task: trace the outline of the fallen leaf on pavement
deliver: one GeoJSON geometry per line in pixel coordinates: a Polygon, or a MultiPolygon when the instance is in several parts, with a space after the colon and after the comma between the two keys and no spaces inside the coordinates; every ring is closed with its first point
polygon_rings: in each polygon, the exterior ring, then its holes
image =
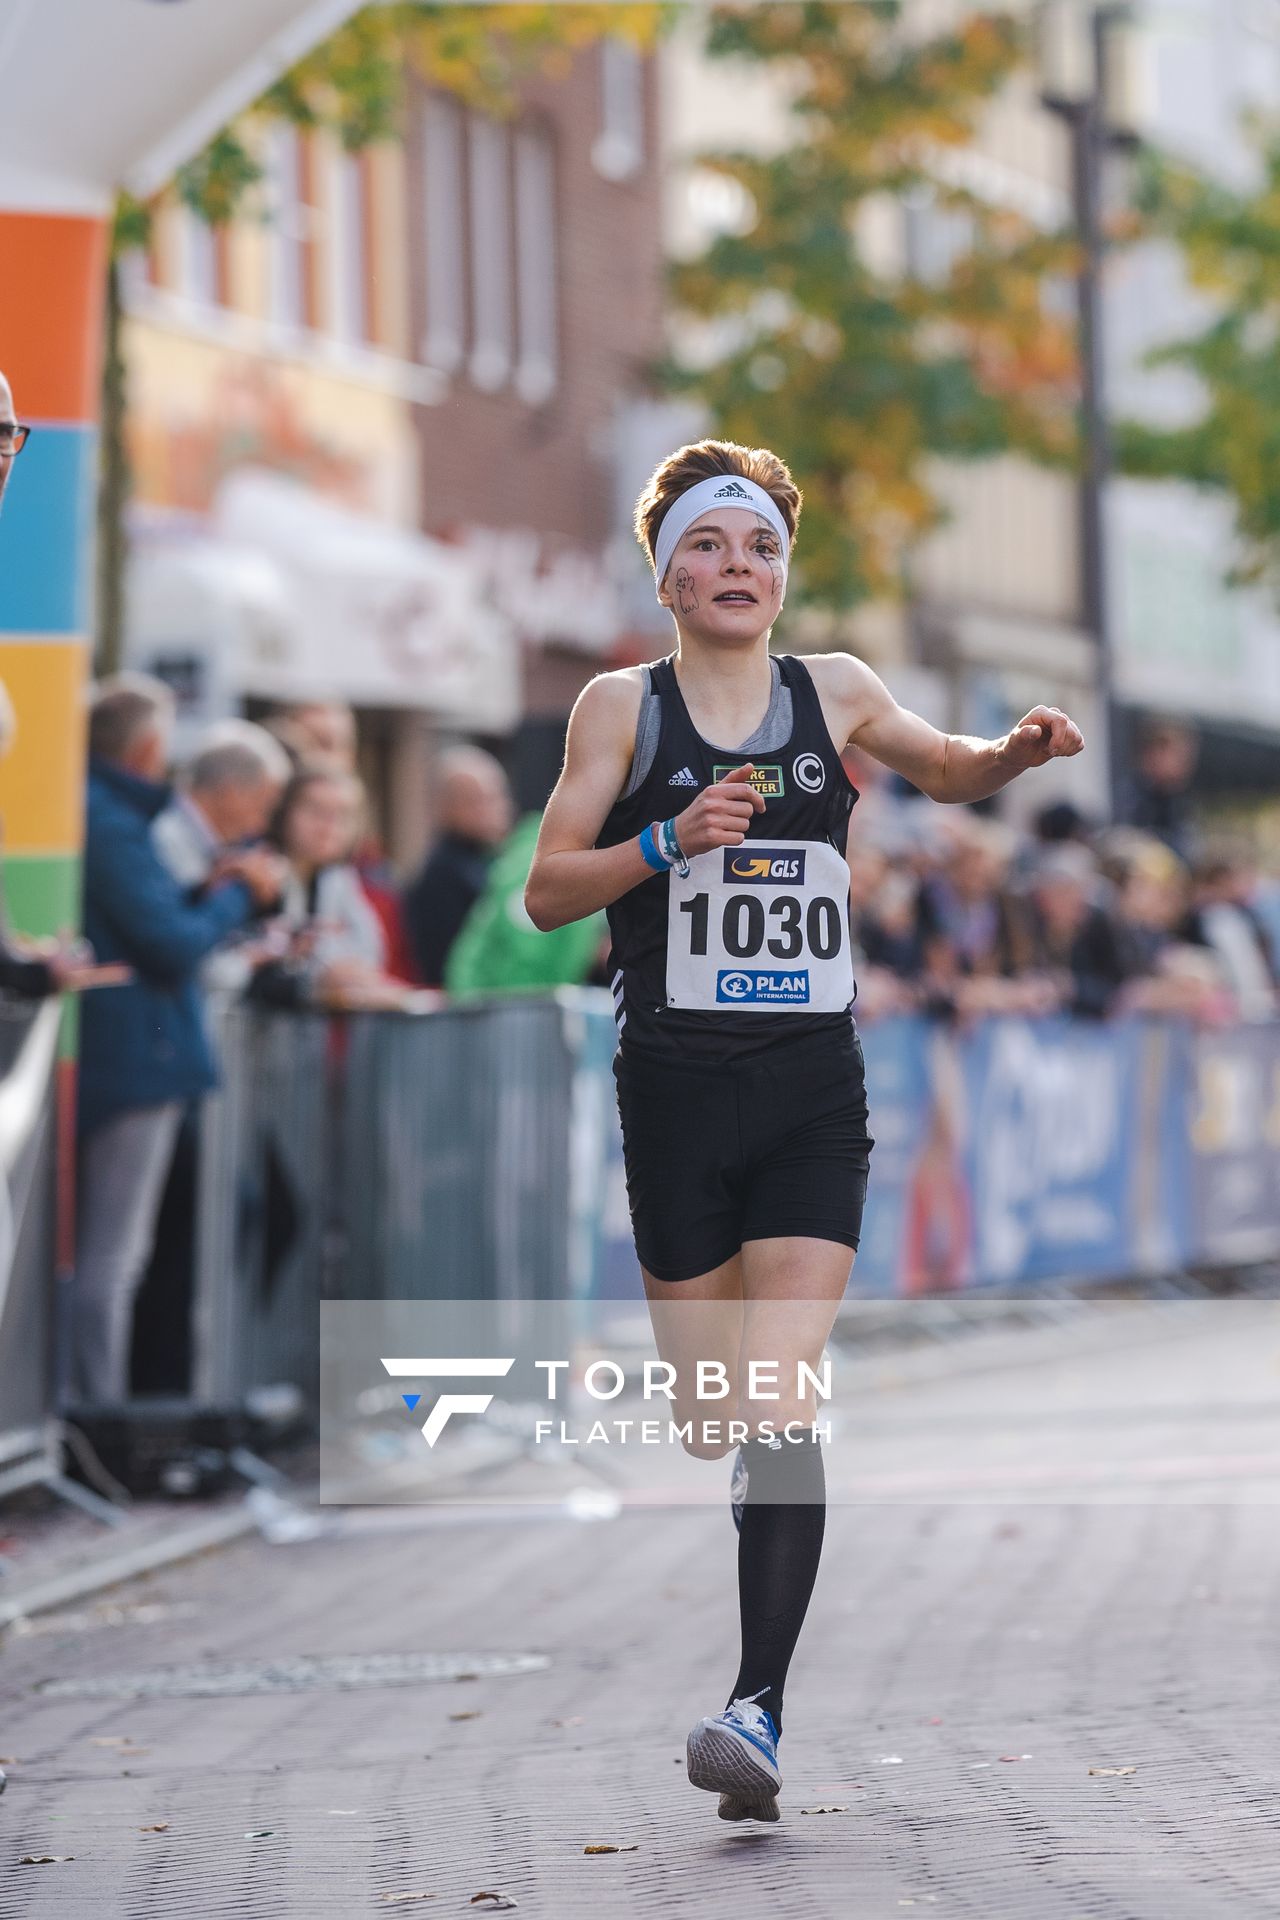
{"type": "Polygon", "coordinates": [[[828,1805],[824,1804],[800,1809],[802,1814],[827,1814],[842,1813],[848,1810],[845,1805],[828,1805]]]}
{"type": "Polygon", "coordinates": [[[518,1903],[514,1897],[502,1891],[481,1891],[472,1896],[469,1904],[490,1903],[494,1908],[509,1909],[517,1907],[518,1903]]]}
{"type": "Polygon", "coordinates": [[[614,1854],[639,1850],[638,1843],[623,1844],[601,1843],[584,1845],[583,1852],[588,1855],[599,1854],[614,1854]]]}
{"type": "Polygon", "coordinates": [[[999,1756],[1001,1763],[1013,1763],[1030,1760],[1034,1757],[1028,1753],[1018,1755],[1008,1754],[999,1756]]]}
{"type": "Polygon", "coordinates": [[[7,1755],[0,1755],[0,1765],[17,1765],[21,1764],[17,1756],[7,1755]]]}
{"type": "Polygon", "coordinates": [[[19,1864],[27,1865],[34,1864],[52,1864],[73,1861],[75,1857],[70,1856],[35,1855],[29,1854],[20,1857],[19,1864]]]}
{"type": "Polygon", "coordinates": [[[269,1837],[273,1837],[274,1830],[250,1830],[243,1835],[246,1840],[269,1837]]]}
{"type": "Polygon", "coordinates": [[[482,1717],[482,1710],[475,1709],[452,1712],[447,1717],[452,1721],[464,1721],[482,1717]]]}
{"type": "Polygon", "coordinates": [[[1088,1771],[1089,1775],[1101,1777],[1121,1777],[1135,1774],[1137,1770],[1135,1764],[1117,1767],[1090,1767],[1088,1771]]]}
{"type": "Polygon", "coordinates": [[[141,1827],[137,1830],[144,1833],[154,1833],[165,1832],[169,1830],[169,1823],[165,1822],[141,1827]]]}

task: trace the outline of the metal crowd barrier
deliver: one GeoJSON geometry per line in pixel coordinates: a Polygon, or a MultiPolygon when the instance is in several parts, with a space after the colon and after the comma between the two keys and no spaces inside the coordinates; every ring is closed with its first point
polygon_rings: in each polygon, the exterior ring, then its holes
{"type": "Polygon", "coordinates": [[[35,1008],[0,1009],[0,1495],[34,1483],[57,1481],[59,1472],[58,1426],[54,1416],[54,1341],[56,1230],[56,1063],[60,1004],[52,999],[35,1008]]]}
{"type": "MultiPolygon", "coordinates": [[[[497,1301],[518,1344],[522,1303],[643,1298],[630,1233],[612,1077],[613,1019],[606,994],[580,991],[409,1015],[333,1018],[228,1007],[219,1020],[226,1089],[206,1109],[202,1144],[196,1299],[196,1399],[223,1404],[256,1387],[290,1381],[314,1404],[321,1299],[497,1301]]],[[[982,1289],[1009,1292],[1280,1258],[1280,1025],[1202,1030],[1170,1021],[989,1020],[963,1030],[909,1018],[867,1023],[863,1036],[875,1146],[864,1234],[851,1285],[855,1295],[893,1297],[982,1289]]]]}
{"type": "MultiPolygon", "coordinates": [[[[214,1013],[224,1084],[202,1112],[193,1322],[193,1399],[222,1406],[262,1387],[291,1384],[314,1406],[318,1374],[318,1312],[321,1299],[490,1300],[506,1303],[497,1323],[519,1342],[523,1303],[562,1300],[583,1289],[573,1270],[570,1158],[577,1072],[569,1002],[518,1000],[416,1016],[385,1013],[336,1017],[223,1004],[214,1013]]],[[[592,1257],[579,1231],[576,1259],[592,1257]]]]}

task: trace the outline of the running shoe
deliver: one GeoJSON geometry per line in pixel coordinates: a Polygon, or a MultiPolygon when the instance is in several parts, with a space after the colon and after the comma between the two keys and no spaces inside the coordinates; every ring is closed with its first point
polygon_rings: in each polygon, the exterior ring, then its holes
{"type": "Polygon", "coordinates": [[[781,1817],[777,1796],[772,1795],[749,1798],[740,1794],[722,1793],[719,1801],[718,1818],[735,1823],[753,1819],[763,1822],[779,1822],[781,1817]]]}
{"type": "Polygon", "coordinates": [[[758,1704],[759,1694],[734,1700],[720,1715],[705,1717],[692,1729],[687,1742],[687,1779],[696,1787],[721,1794],[720,1818],[777,1820],[776,1798],[782,1781],[777,1764],[778,1734],[770,1714],[758,1704]]]}

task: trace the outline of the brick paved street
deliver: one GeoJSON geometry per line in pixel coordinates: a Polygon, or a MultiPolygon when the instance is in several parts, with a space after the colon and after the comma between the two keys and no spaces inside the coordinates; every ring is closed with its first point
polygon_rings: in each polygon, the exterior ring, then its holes
{"type": "Polygon", "coordinates": [[[0,1808],[0,1913],[90,1920],[481,1912],[473,1894],[503,1889],[527,1916],[830,1914],[876,1920],[914,1910],[971,1919],[1204,1920],[1280,1914],[1280,1556],[1276,1309],[1250,1309],[1130,1340],[1126,1358],[1030,1337],[1021,1364],[984,1366],[982,1345],[869,1389],[859,1415],[864,1503],[832,1505],[819,1590],[788,1690],[782,1824],[766,1829],[727,1827],[682,1778],[683,1738],[692,1717],[718,1707],[736,1666],[733,1531],[725,1505],[626,1509],[615,1520],[583,1523],[553,1509],[509,1515],[374,1509],[337,1516],[335,1533],[288,1547],[243,1541],[8,1636],[0,1660],[0,1752],[15,1757],[0,1808]],[[152,1674],[167,1666],[421,1652],[543,1654],[543,1668],[472,1679],[192,1697],[67,1698],[40,1691],[49,1682],[152,1674]],[[1152,1469],[1135,1505],[1122,1499],[1131,1444],[1152,1469]],[[75,1856],[62,1864],[17,1866],[25,1853],[75,1856]],[[586,1856],[600,1842],[636,1851],[586,1856]]]}

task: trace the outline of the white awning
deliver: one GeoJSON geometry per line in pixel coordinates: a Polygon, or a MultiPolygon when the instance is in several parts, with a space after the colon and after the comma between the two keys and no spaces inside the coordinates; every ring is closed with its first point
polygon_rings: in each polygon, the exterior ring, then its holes
{"type": "Polygon", "coordinates": [[[211,534],[141,536],[135,548],[129,652],[135,659],[169,649],[215,657],[218,681],[234,693],[282,701],[322,695],[344,698],[356,706],[416,709],[472,731],[507,732],[520,716],[519,650],[511,625],[484,597],[480,571],[464,550],[353,512],[273,473],[244,468],[228,478],[218,495],[211,534]]]}
{"type": "Polygon", "coordinates": [[[112,189],[123,184],[144,196],[154,192],[220,129],[355,10],[360,0],[186,0],[186,4],[143,4],[138,0],[4,0],[0,7],[0,77],[6,108],[0,123],[0,205],[106,211],[112,189]]]}

